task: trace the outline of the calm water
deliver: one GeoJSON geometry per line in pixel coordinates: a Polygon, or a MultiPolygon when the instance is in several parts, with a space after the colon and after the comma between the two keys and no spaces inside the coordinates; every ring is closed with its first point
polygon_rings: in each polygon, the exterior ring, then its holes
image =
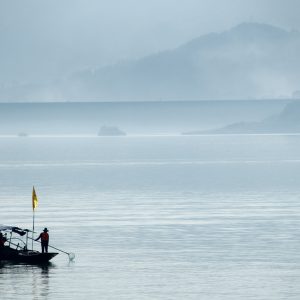
{"type": "Polygon", "coordinates": [[[32,222],[31,199],[31,190],[34,183],[39,199],[39,206],[36,212],[36,228],[41,231],[46,225],[50,230],[50,243],[63,250],[76,253],[75,263],[69,263],[67,255],[61,253],[48,267],[13,265],[0,266],[0,299],[223,299],[300,299],[300,136],[263,135],[257,136],[209,136],[187,137],[172,136],[108,138],[86,137],[44,138],[40,137],[18,138],[0,138],[0,199],[1,203],[0,220],[2,224],[30,227],[32,222]]]}

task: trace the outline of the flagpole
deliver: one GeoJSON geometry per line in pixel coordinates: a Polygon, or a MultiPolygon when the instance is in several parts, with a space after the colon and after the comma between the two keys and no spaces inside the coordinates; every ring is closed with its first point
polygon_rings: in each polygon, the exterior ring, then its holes
{"type": "Polygon", "coordinates": [[[33,247],[34,235],[34,228],[35,216],[35,212],[33,208],[33,224],[32,228],[33,226],[32,235],[32,249],[33,251],[33,247]]]}

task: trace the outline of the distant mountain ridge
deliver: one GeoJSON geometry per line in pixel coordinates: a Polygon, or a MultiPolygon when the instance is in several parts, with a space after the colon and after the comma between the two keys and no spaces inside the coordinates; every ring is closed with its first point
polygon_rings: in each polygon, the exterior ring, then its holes
{"type": "Polygon", "coordinates": [[[77,101],[83,100],[98,101],[153,101],[165,100],[180,101],[184,100],[235,99],[287,98],[299,94],[300,86],[299,78],[300,74],[300,33],[296,31],[287,31],[267,24],[251,23],[243,23],[229,30],[219,33],[213,33],[198,37],[175,49],[161,52],[133,61],[129,61],[97,69],[87,70],[73,74],[67,78],[51,84],[26,86],[19,87],[20,93],[16,87],[9,90],[0,90],[1,100],[13,98],[28,99],[53,100],[57,99],[77,101]]]}
{"type": "Polygon", "coordinates": [[[300,33],[295,31],[289,32],[269,25],[252,23],[244,23],[222,33],[213,33],[198,38],[176,49],[155,54],[136,61],[128,62],[92,71],[87,71],[73,75],[72,85],[80,86],[77,92],[83,96],[87,92],[91,98],[122,100],[126,99],[135,100],[173,100],[228,99],[279,97],[283,95],[291,95],[294,90],[300,89],[300,84],[298,80],[300,73],[300,33]]]}
{"type": "Polygon", "coordinates": [[[267,118],[259,122],[241,122],[233,123],[223,127],[215,129],[202,131],[204,130],[184,132],[183,135],[213,134],[261,134],[280,133],[287,134],[300,133],[300,101],[295,101],[286,105],[284,109],[278,114],[267,118]]]}

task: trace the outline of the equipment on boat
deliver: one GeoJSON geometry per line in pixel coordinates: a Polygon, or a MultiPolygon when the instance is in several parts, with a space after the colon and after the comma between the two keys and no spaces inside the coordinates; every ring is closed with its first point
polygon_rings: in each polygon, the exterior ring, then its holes
{"type": "Polygon", "coordinates": [[[0,261],[6,261],[19,263],[23,263],[38,264],[48,262],[59,253],[56,252],[48,253],[42,253],[38,251],[28,249],[28,238],[32,239],[27,234],[32,231],[26,229],[22,229],[18,227],[10,226],[0,225],[0,232],[4,232],[3,238],[5,242],[4,246],[0,247],[0,261]],[[16,235],[22,236],[21,237],[25,236],[25,241],[21,238],[16,235]]]}

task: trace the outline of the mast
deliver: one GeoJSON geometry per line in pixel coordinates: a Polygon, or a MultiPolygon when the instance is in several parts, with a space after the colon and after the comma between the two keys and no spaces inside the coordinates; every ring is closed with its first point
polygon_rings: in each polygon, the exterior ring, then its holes
{"type": "Polygon", "coordinates": [[[34,235],[34,229],[35,225],[34,227],[35,219],[35,212],[33,208],[33,217],[32,232],[32,249],[33,251],[33,247],[34,235]]]}

